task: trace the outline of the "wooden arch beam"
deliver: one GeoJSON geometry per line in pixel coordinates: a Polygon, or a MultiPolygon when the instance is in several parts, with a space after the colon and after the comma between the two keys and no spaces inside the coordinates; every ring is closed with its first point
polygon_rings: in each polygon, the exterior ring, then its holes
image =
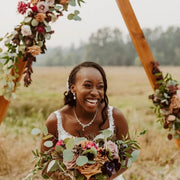
{"type": "MultiPolygon", "coordinates": [[[[152,70],[153,66],[152,63],[156,62],[155,61],[148,44],[146,40],[143,32],[139,24],[131,5],[129,1],[130,0],[116,0],[117,4],[125,22],[127,27],[133,43],[138,55],[145,70],[153,90],[158,86],[156,83],[156,76],[152,74],[152,70]]],[[[175,141],[179,151],[180,151],[180,140],[176,139],[175,140],[175,141]]]]}

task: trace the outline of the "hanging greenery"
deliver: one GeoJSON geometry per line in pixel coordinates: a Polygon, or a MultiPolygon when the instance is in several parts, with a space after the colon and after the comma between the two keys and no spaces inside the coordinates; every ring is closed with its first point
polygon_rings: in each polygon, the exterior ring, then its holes
{"type": "MultiPolygon", "coordinates": [[[[59,17],[63,16],[63,13],[68,11],[69,4],[71,6],[82,5],[80,4],[85,2],[82,0],[25,0],[19,2],[17,9],[20,14],[24,15],[24,18],[22,22],[14,28],[14,31],[6,34],[3,38],[0,38],[0,41],[3,41],[4,49],[0,48],[0,96],[4,96],[5,99],[9,100],[13,97],[15,97],[15,93],[13,92],[15,87],[15,80],[18,76],[18,70],[17,65],[20,59],[27,63],[24,72],[24,84],[27,88],[32,82],[31,75],[33,72],[32,65],[36,60],[36,56],[40,54],[44,54],[46,50],[46,40],[50,40],[51,36],[54,32],[51,28],[50,24],[56,21],[59,17]]],[[[66,17],[70,20],[80,21],[81,19],[79,16],[79,11],[75,10],[73,13],[69,13],[66,17]]]]}

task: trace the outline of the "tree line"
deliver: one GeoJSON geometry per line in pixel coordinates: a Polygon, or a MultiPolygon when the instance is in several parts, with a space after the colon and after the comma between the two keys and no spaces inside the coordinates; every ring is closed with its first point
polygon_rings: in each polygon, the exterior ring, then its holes
{"type": "MultiPolygon", "coordinates": [[[[140,61],[138,57],[129,35],[125,35],[117,28],[113,28],[106,27],[97,30],[97,31],[91,34],[87,42],[82,42],[77,48],[73,44],[67,48],[60,47],[60,46],[53,48],[47,50],[46,55],[40,55],[37,59],[36,65],[41,66],[67,66],[74,65],[86,60],[100,63],[101,65],[122,66],[126,66],[141,65],[140,61]]],[[[180,28],[171,26],[165,30],[161,27],[157,27],[153,29],[143,29],[144,34],[156,61],[160,63],[160,65],[180,65],[180,28]]]]}

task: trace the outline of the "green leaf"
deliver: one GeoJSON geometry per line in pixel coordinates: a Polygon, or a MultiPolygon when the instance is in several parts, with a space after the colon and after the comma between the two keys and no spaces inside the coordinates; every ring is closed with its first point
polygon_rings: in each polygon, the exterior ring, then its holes
{"type": "Polygon", "coordinates": [[[44,147],[45,146],[49,148],[53,146],[53,142],[51,141],[45,141],[44,143],[44,147]]]}
{"type": "Polygon", "coordinates": [[[64,150],[63,153],[63,158],[65,161],[69,161],[68,162],[73,160],[74,154],[72,151],[67,149],[68,150],[64,150]]]}
{"type": "Polygon", "coordinates": [[[110,137],[112,135],[112,131],[107,129],[105,130],[103,130],[102,133],[106,139],[107,138],[110,137]]]}
{"type": "Polygon", "coordinates": [[[79,156],[76,161],[76,163],[78,166],[82,166],[88,162],[88,158],[85,156],[79,156]]]}
{"type": "Polygon", "coordinates": [[[32,135],[37,135],[41,133],[41,130],[38,128],[33,128],[31,132],[32,135]]]}
{"type": "Polygon", "coordinates": [[[51,32],[51,26],[46,26],[48,27],[45,27],[46,32],[51,32]]]}
{"type": "Polygon", "coordinates": [[[59,153],[60,153],[64,151],[64,148],[61,146],[55,146],[55,150],[59,153]]]}
{"type": "Polygon", "coordinates": [[[77,21],[81,21],[81,18],[79,16],[75,15],[74,14],[73,20],[77,21]]]}
{"type": "Polygon", "coordinates": [[[70,20],[72,20],[74,16],[74,14],[70,13],[72,14],[70,14],[66,17],[70,20]]]}
{"type": "Polygon", "coordinates": [[[66,148],[70,150],[73,149],[73,148],[75,144],[74,139],[72,138],[68,140],[66,144],[66,148]]]}
{"type": "Polygon", "coordinates": [[[31,22],[31,25],[35,27],[38,26],[39,22],[35,19],[34,18],[31,22]]]}
{"type": "Polygon", "coordinates": [[[2,50],[4,49],[0,48],[0,53],[4,51],[2,50]]]}
{"type": "Polygon", "coordinates": [[[128,159],[127,165],[128,169],[131,165],[132,163],[132,160],[130,159],[128,159]]]}
{"type": "Polygon", "coordinates": [[[134,161],[133,162],[137,160],[139,155],[139,150],[136,150],[132,152],[131,155],[133,157],[129,158],[132,160],[130,161],[134,161]]]}
{"type": "Polygon", "coordinates": [[[48,134],[48,130],[46,126],[44,126],[43,131],[44,136],[47,136],[48,134]]]}
{"type": "Polygon", "coordinates": [[[87,140],[85,137],[78,137],[76,138],[75,139],[75,144],[78,144],[79,142],[87,140]]]}
{"type": "Polygon", "coordinates": [[[50,134],[48,135],[43,137],[43,138],[41,139],[46,140],[53,137],[54,136],[50,134]]]}
{"type": "Polygon", "coordinates": [[[58,168],[59,170],[58,162],[56,160],[52,160],[48,165],[47,170],[47,172],[53,172],[57,170],[58,168]]]}
{"type": "Polygon", "coordinates": [[[75,0],[72,0],[67,3],[72,6],[76,6],[76,4],[75,0]]]}
{"type": "Polygon", "coordinates": [[[4,38],[0,38],[0,41],[4,40],[2,39],[4,38]]]}
{"type": "Polygon", "coordinates": [[[140,132],[140,135],[144,135],[147,131],[148,130],[144,130],[140,132]]]}
{"type": "Polygon", "coordinates": [[[74,13],[76,15],[78,15],[80,12],[77,10],[75,10],[74,13]]]}
{"type": "Polygon", "coordinates": [[[90,153],[94,154],[95,158],[97,156],[97,152],[95,148],[93,147],[91,148],[86,150],[82,153],[83,155],[89,153],[90,153]]]}

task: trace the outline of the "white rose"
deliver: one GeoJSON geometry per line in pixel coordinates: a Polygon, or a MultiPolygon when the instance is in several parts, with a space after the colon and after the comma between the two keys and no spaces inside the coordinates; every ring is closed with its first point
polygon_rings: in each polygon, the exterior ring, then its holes
{"type": "Polygon", "coordinates": [[[23,36],[28,36],[32,35],[31,29],[29,25],[23,25],[21,28],[21,32],[23,36]]]}
{"type": "Polygon", "coordinates": [[[55,1],[56,0],[46,0],[45,2],[50,6],[54,5],[55,1]]]}
{"type": "Polygon", "coordinates": [[[42,1],[38,3],[37,6],[38,12],[45,13],[49,10],[49,8],[47,2],[42,1]]]}

